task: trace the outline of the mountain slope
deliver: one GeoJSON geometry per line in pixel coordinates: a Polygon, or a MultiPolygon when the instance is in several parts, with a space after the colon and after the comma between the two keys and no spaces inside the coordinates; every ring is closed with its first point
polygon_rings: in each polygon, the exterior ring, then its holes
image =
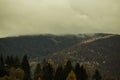
{"type": "Polygon", "coordinates": [[[0,41],[0,54],[3,54],[4,57],[8,55],[18,55],[21,59],[23,55],[26,54],[32,59],[36,58],[37,57],[40,59],[46,57],[52,58],[56,61],[61,60],[63,60],[67,58],[72,60],[74,62],[86,62],[91,64],[92,62],[92,66],[94,65],[99,68],[100,68],[103,73],[112,76],[116,76],[118,77],[120,73],[119,64],[120,66],[120,35],[102,34],[96,34],[92,35],[84,34],[80,34],[78,35],[66,35],[62,36],[50,35],[46,35],[28,36],[13,37],[5,38],[1,38],[0,41]]]}
{"type": "Polygon", "coordinates": [[[17,55],[21,58],[24,54],[26,54],[30,57],[32,58],[39,57],[39,58],[45,56],[49,54],[51,54],[57,51],[61,51],[63,49],[67,48],[76,44],[77,44],[77,43],[89,38],[93,37],[95,36],[89,36],[85,34],[82,34],[78,35],[65,35],[61,36],[51,35],[41,35],[25,36],[15,37],[1,38],[0,41],[0,54],[3,54],[4,56],[11,55],[17,55]]]}
{"type": "Polygon", "coordinates": [[[108,75],[109,74],[111,76],[115,76],[119,77],[120,71],[119,64],[120,66],[120,35],[107,35],[107,36],[96,38],[92,38],[84,41],[70,48],[64,49],[63,51],[54,53],[51,57],[55,59],[63,60],[67,58],[73,61],[74,62],[78,61],[83,62],[96,63],[98,68],[100,68],[102,72],[108,75]]]}

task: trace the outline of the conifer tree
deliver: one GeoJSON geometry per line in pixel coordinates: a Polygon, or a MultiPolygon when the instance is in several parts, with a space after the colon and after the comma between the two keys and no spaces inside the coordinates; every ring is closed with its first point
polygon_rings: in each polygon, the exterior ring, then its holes
{"type": "Polygon", "coordinates": [[[4,65],[4,60],[2,54],[0,57],[0,77],[2,77],[6,75],[8,75],[4,65]]]}
{"type": "Polygon", "coordinates": [[[39,80],[37,79],[41,78],[41,67],[40,63],[38,63],[35,69],[34,76],[34,80],[39,80]]]}
{"type": "Polygon", "coordinates": [[[56,68],[55,76],[54,80],[63,80],[64,79],[64,75],[63,72],[64,74],[63,69],[61,65],[59,66],[58,66],[57,70],[56,68]]]}
{"type": "Polygon", "coordinates": [[[48,76],[49,80],[53,80],[54,74],[54,70],[52,65],[50,64],[48,64],[47,68],[48,72],[48,76]]]}
{"type": "Polygon", "coordinates": [[[96,69],[94,75],[93,76],[93,80],[101,80],[102,78],[100,74],[98,69],[96,69]]]}
{"type": "Polygon", "coordinates": [[[2,54],[0,57],[0,66],[4,66],[4,60],[2,54]]]}
{"type": "Polygon", "coordinates": [[[31,74],[30,67],[27,55],[24,55],[23,59],[22,60],[21,66],[24,71],[25,75],[24,76],[24,80],[30,80],[31,78],[31,74]]]}
{"type": "Polygon", "coordinates": [[[79,63],[76,63],[75,70],[75,75],[76,73],[77,80],[81,80],[81,69],[79,63]]]}
{"type": "Polygon", "coordinates": [[[87,80],[88,78],[88,76],[86,70],[82,65],[81,67],[81,79],[79,80],[87,80]]]}
{"type": "Polygon", "coordinates": [[[15,56],[14,61],[14,67],[16,68],[20,67],[20,61],[18,57],[19,56],[15,56]]]}
{"type": "Polygon", "coordinates": [[[67,77],[71,70],[73,70],[73,68],[70,60],[68,60],[66,65],[64,69],[64,80],[66,80],[67,77]]]}
{"type": "Polygon", "coordinates": [[[54,74],[54,70],[52,65],[48,64],[47,64],[43,66],[42,71],[42,80],[53,80],[54,74]]]}

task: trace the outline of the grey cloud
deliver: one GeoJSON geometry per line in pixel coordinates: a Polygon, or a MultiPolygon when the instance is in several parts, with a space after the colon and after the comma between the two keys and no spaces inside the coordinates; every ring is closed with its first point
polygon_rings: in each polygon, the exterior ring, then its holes
{"type": "Polygon", "coordinates": [[[120,5],[119,7],[120,1],[116,0],[0,0],[0,37],[11,36],[19,35],[36,34],[46,33],[59,34],[87,33],[102,32],[116,33],[119,34],[120,32],[120,22],[119,24],[120,18],[120,5]]]}

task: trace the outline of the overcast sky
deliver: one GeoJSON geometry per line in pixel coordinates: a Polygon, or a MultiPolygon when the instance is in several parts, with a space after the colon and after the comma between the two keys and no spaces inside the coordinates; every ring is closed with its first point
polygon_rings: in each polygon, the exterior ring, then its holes
{"type": "Polygon", "coordinates": [[[23,35],[42,34],[46,33],[57,34],[68,34],[87,33],[115,33],[120,34],[120,0],[0,0],[0,37],[12,36],[23,35]]]}

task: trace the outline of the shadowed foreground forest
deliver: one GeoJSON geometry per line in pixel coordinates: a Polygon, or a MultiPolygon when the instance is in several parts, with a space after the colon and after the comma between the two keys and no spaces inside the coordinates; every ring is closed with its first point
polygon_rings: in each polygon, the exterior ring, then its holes
{"type": "Polygon", "coordinates": [[[107,76],[108,77],[103,77],[101,76],[102,72],[101,74],[98,69],[94,69],[93,74],[89,74],[89,69],[85,68],[85,66],[80,64],[81,63],[77,62],[76,61],[75,66],[73,66],[70,60],[66,60],[65,62],[59,62],[59,64],[54,64],[54,61],[52,59],[46,60],[48,59],[44,59],[40,64],[39,61],[36,65],[36,67],[33,72],[32,70],[31,72],[31,70],[29,62],[27,55],[24,55],[22,61],[20,61],[20,59],[16,56],[8,56],[4,59],[2,55],[0,57],[0,80],[116,80],[111,78],[113,77],[107,76]]]}

